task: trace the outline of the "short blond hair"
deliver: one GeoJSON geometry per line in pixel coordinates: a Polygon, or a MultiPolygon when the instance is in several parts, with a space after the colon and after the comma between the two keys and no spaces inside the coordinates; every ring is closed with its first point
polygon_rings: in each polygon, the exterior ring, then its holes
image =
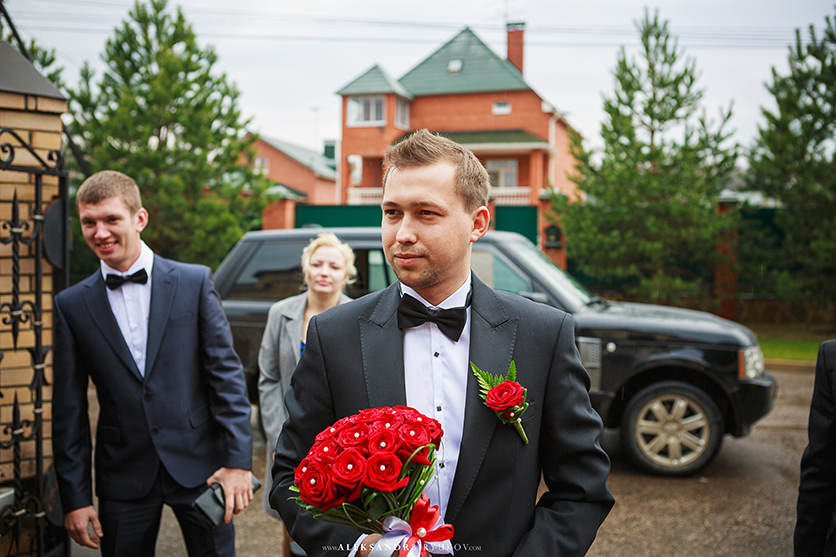
{"type": "Polygon", "coordinates": [[[470,150],[447,138],[421,128],[387,151],[385,159],[386,169],[383,179],[384,190],[388,179],[394,169],[428,166],[446,162],[456,167],[455,184],[456,193],[463,199],[465,209],[469,212],[488,204],[490,191],[490,180],[487,171],[478,159],[470,150]]]}
{"type": "Polygon", "coordinates": [[[78,189],[76,195],[76,204],[96,204],[111,198],[121,198],[129,210],[131,215],[135,215],[142,206],[140,191],[134,180],[121,172],[110,170],[104,170],[96,173],[87,178],[78,189]]]}
{"type": "Polygon", "coordinates": [[[319,247],[333,247],[338,249],[343,256],[348,277],[345,284],[353,284],[357,279],[357,270],[355,264],[355,255],[351,247],[343,242],[333,233],[320,233],[304,248],[301,262],[304,275],[307,276],[310,268],[310,261],[313,254],[319,247]]]}

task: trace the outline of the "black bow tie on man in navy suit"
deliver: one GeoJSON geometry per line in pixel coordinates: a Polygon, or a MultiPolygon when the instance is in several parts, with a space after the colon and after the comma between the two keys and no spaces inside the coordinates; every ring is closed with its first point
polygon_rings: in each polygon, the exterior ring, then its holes
{"type": "Polygon", "coordinates": [[[456,343],[459,339],[465,326],[467,316],[466,308],[470,303],[470,292],[466,301],[465,306],[446,309],[432,309],[427,307],[417,299],[407,294],[403,294],[398,309],[398,326],[402,329],[420,326],[428,321],[436,324],[441,332],[456,343]]]}
{"type": "Polygon", "coordinates": [[[146,270],[144,268],[131,275],[126,276],[122,276],[114,274],[109,274],[106,276],[105,283],[108,288],[112,290],[120,287],[127,282],[131,282],[139,284],[143,284],[147,283],[148,277],[146,270]]]}

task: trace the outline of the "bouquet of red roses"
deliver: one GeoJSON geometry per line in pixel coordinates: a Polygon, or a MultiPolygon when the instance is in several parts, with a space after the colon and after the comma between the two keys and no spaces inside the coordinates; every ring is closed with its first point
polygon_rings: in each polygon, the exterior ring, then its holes
{"type": "Polygon", "coordinates": [[[376,533],[392,535],[397,531],[404,535],[404,543],[429,542],[431,551],[435,541],[450,540],[454,528],[446,524],[435,528],[439,515],[436,507],[431,507],[423,492],[434,475],[435,450],[439,447],[443,432],[439,422],[407,406],[367,409],[339,420],[316,436],[314,445],[295,470],[293,490],[300,494],[293,499],[318,520],[351,526],[362,533],[376,533]]]}

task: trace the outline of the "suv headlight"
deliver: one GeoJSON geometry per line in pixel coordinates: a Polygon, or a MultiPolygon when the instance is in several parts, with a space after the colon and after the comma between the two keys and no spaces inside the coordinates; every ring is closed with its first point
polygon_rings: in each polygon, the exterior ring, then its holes
{"type": "Polygon", "coordinates": [[[762,351],[758,345],[755,345],[739,351],[739,375],[740,379],[756,379],[762,376],[764,371],[764,359],[762,351]]]}

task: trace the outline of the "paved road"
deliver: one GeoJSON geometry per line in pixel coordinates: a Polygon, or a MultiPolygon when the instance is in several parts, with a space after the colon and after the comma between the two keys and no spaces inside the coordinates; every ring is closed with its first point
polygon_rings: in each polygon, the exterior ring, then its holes
{"type": "MultiPolygon", "coordinates": [[[[771,557],[790,556],[800,456],[806,443],[806,423],[813,382],[812,373],[774,373],[779,383],[778,399],[773,412],[756,425],[750,435],[742,439],[726,437],[720,455],[702,474],[688,478],[674,479],[645,476],[632,469],[617,447],[617,432],[607,431],[603,444],[614,460],[609,484],[618,502],[601,529],[588,555],[594,557],[771,557]]],[[[276,522],[264,513],[257,501],[236,518],[238,555],[242,557],[279,557],[281,535],[276,522]]],[[[166,511],[158,544],[158,555],[168,557],[186,556],[174,515],[166,511]]],[[[261,478],[264,470],[263,440],[256,439],[255,468],[261,478]]],[[[93,554],[76,551],[77,556],[93,554]]]]}

